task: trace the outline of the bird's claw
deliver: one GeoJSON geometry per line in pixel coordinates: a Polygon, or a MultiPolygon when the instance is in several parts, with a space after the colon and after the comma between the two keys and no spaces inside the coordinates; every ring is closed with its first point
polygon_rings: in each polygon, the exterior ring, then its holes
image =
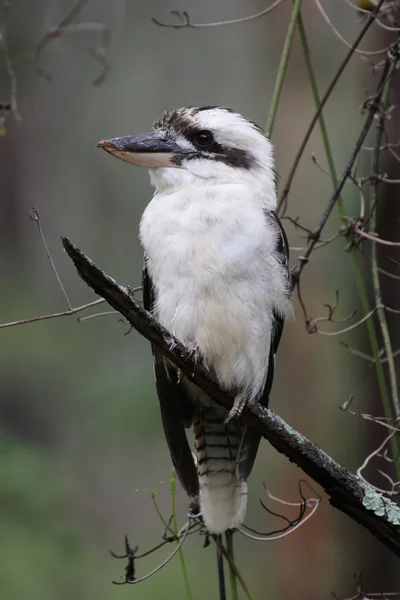
{"type": "Polygon", "coordinates": [[[241,392],[235,397],[234,401],[233,406],[229,413],[228,417],[225,419],[224,424],[227,425],[240,417],[247,405],[247,399],[246,395],[242,392],[241,392]]]}

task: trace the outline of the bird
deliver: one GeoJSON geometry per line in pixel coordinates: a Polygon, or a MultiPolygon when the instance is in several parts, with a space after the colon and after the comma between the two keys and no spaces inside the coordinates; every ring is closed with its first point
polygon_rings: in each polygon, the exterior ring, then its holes
{"type": "Polygon", "coordinates": [[[133,165],[148,168],[155,193],[141,216],[139,235],[144,251],[143,306],[208,369],[214,374],[220,387],[235,398],[230,412],[219,406],[160,353],[156,346],[152,348],[157,391],[163,425],[173,464],[182,485],[189,497],[198,501],[201,517],[209,533],[216,535],[239,528],[245,519],[247,503],[247,480],[255,460],[261,437],[259,431],[242,423],[241,415],[245,409],[257,403],[267,407],[274,375],[275,359],[285,319],[292,314],[287,238],[277,213],[276,177],[273,145],[255,123],[231,109],[220,106],[190,106],[164,112],[154,123],[149,132],[102,140],[97,145],[110,154],[133,165]],[[194,453],[187,439],[186,429],[192,427],[194,434],[194,453]]]}

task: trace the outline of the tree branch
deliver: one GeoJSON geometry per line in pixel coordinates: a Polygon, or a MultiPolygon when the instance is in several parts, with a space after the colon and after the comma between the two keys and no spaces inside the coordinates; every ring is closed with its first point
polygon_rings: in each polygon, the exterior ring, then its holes
{"type": "MultiPolygon", "coordinates": [[[[291,427],[273,411],[256,404],[245,413],[242,418],[244,422],[258,429],[267,440],[280,452],[296,464],[323,488],[329,497],[330,503],[367,529],[387,547],[400,557],[400,508],[394,503],[375,491],[373,487],[364,483],[354,474],[337,463],[317,446],[291,427]]],[[[92,289],[125,317],[136,330],[158,348],[160,352],[170,360],[211,397],[218,404],[230,410],[234,398],[219,388],[213,375],[201,364],[195,364],[194,358],[187,349],[153,318],[151,314],[143,309],[134,298],[130,288],[122,286],[98,268],[67,238],[63,238],[62,242],[67,253],[73,261],[79,275],[92,289]]]]}

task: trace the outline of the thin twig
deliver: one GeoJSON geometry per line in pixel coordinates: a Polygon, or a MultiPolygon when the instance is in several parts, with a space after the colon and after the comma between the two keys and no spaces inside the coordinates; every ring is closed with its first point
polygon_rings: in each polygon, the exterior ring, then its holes
{"type": "Polygon", "coordinates": [[[38,211],[35,207],[31,207],[30,212],[30,219],[36,222],[37,228],[48,259],[50,264],[58,283],[67,305],[68,310],[72,310],[72,306],[64,286],[59,275],[53,260],[46,241],[40,219],[40,216],[38,211]]]}
{"type": "Polygon", "coordinates": [[[244,536],[256,541],[272,541],[283,538],[291,534],[300,527],[313,516],[317,509],[320,503],[320,499],[312,498],[306,501],[306,506],[311,508],[310,512],[296,524],[289,528],[285,528],[285,530],[280,533],[266,536],[252,534],[246,531],[243,527],[239,527],[238,530],[244,536]]]}
{"type": "Polygon", "coordinates": [[[95,319],[95,318],[107,316],[119,314],[117,311],[105,311],[103,312],[97,313],[90,315],[82,317],[80,317],[76,320],[81,323],[88,320],[95,319]]]}
{"type": "Polygon", "coordinates": [[[284,206],[291,187],[292,182],[299,163],[304,151],[315,125],[316,124],[325,105],[350,60],[361,41],[371,26],[375,19],[384,0],[380,0],[374,12],[369,17],[366,23],[357,37],[352,47],[340,65],[338,69],[320,102],[318,107],[305,134],[303,140],[297,153],[291,168],[278,205],[278,211],[281,212],[281,210],[284,206]]]}
{"type": "Polygon", "coordinates": [[[307,262],[333,209],[350,174],[362,145],[372,125],[375,115],[378,111],[380,102],[388,77],[390,74],[393,61],[392,56],[388,56],[378,86],[377,91],[372,101],[367,103],[368,110],[368,114],[361,132],[352,151],[344,172],[323,214],[317,227],[310,238],[306,253],[298,265],[294,270],[292,277],[294,285],[298,282],[299,278],[304,267],[307,262]]]}
{"type": "Polygon", "coordinates": [[[357,322],[339,331],[331,332],[324,331],[318,330],[318,333],[322,335],[334,337],[333,336],[341,335],[350,331],[358,327],[363,323],[370,319],[372,315],[376,313],[378,311],[378,307],[376,307],[373,309],[357,322]]]}
{"type": "MultiPolygon", "coordinates": [[[[373,458],[378,455],[389,442],[393,439],[397,432],[395,431],[391,431],[388,436],[384,438],[383,442],[373,451],[365,458],[361,466],[357,470],[357,475],[363,482],[371,485],[369,481],[363,476],[363,472],[373,458]]],[[[385,489],[378,488],[377,486],[373,485],[374,489],[376,489],[379,493],[390,494],[391,492],[385,489]]]]}
{"type": "Polygon", "coordinates": [[[170,24],[164,23],[153,17],[151,18],[152,22],[159,26],[169,28],[179,29],[186,28],[210,28],[238,24],[259,19],[267,14],[277,7],[283,0],[275,0],[271,5],[259,12],[246,17],[236,19],[217,22],[205,23],[191,23],[188,13],[185,11],[180,12],[176,10],[170,11],[170,14],[177,17],[180,21],[180,23],[170,24]]]}
{"type": "Polygon", "coordinates": [[[350,218],[348,218],[349,224],[354,226],[354,232],[360,236],[374,242],[374,244],[380,244],[393,247],[397,247],[400,246],[400,242],[394,242],[380,238],[378,235],[372,232],[368,233],[362,228],[357,224],[357,222],[350,218]]]}
{"type": "MultiPolygon", "coordinates": [[[[77,318],[78,322],[82,322],[100,317],[113,315],[118,314],[119,314],[118,311],[105,311],[103,312],[97,313],[90,315],[77,318]]],[[[142,286],[136,286],[138,287],[131,288],[131,292],[134,294],[142,290],[142,286]]]]}
{"type": "MultiPolygon", "coordinates": [[[[352,46],[345,39],[335,27],[325,11],[322,6],[320,0],[314,0],[316,6],[321,15],[330,28],[334,34],[346,47],[351,48],[352,46]]],[[[374,51],[366,51],[358,49],[355,49],[355,53],[366,56],[375,56],[383,54],[389,49],[387,47],[382,49],[374,51]]]]}
{"type": "Polygon", "coordinates": [[[103,297],[92,302],[61,312],[48,314],[21,320],[5,323],[0,324],[0,329],[2,328],[15,327],[13,326],[23,325],[40,321],[62,317],[73,315],[80,312],[104,302],[103,297]]]}
{"type": "Polygon", "coordinates": [[[266,512],[271,515],[277,517],[287,523],[284,527],[266,532],[261,533],[245,524],[241,527],[247,531],[257,535],[260,540],[270,541],[272,539],[277,539],[278,534],[288,534],[296,528],[300,524],[304,517],[308,505],[308,501],[303,494],[302,487],[304,484],[308,486],[315,495],[315,498],[311,500],[313,504],[315,499],[319,504],[322,500],[320,495],[316,493],[309,483],[304,480],[299,480],[299,493],[302,501],[294,503],[283,500],[272,495],[264,483],[263,485],[269,498],[274,501],[286,506],[299,507],[299,513],[294,519],[290,519],[283,514],[277,512],[268,507],[260,498],[259,500],[261,505],[266,512]]]}
{"type": "Polygon", "coordinates": [[[190,520],[180,531],[178,536],[179,542],[176,547],[170,555],[154,569],[146,575],[140,578],[136,579],[129,579],[125,578],[122,582],[112,582],[115,584],[137,584],[142,582],[148,579],[163,568],[167,564],[171,561],[174,556],[179,552],[187,537],[190,527],[190,520]]]}

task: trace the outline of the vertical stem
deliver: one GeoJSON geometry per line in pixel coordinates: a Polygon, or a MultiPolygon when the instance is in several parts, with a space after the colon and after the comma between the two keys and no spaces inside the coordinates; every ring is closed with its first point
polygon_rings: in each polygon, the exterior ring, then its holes
{"type": "Polygon", "coordinates": [[[246,583],[238,569],[236,565],[232,560],[227,550],[222,546],[222,552],[230,567],[234,573],[242,588],[248,600],[256,600],[246,583]]]}
{"type": "MultiPolygon", "coordinates": [[[[392,400],[392,405],[397,420],[400,416],[400,406],[398,392],[396,370],[393,356],[393,352],[381,292],[377,256],[377,243],[372,241],[372,278],[375,297],[377,308],[377,314],[383,340],[388,366],[392,400]]],[[[390,87],[390,79],[389,79],[382,97],[381,111],[378,116],[372,163],[371,169],[373,178],[370,191],[371,207],[370,232],[376,232],[376,221],[378,196],[377,192],[380,156],[380,148],[382,141],[382,137],[385,117],[383,113],[387,110],[388,98],[390,87]]]]}
{"type": "MultiPolygon", "coordinates": [[[[173,467],[170,477],[170,486],[172,502],[173,530],[176,537],[178,536],[178,528],[176,514],[176,505],[175,501],[176,493],[176,473],[173,467]]],[[[192,596],[189,581],[187,570],[182,549],[180,547],[179,551],[179,555],[181,567],[184,583],[186,595],[187,600],[192,600],[192,596]]],[[[177,544],[179,544],[180,539],[177,539],[177,544]]]]}
{"type": "Polygon", "coordinates": [[[271,138],[273,128],[279,104],[280,97],[290,55],[297,21],[300,11],[302,0],[294,0],[294,4],[282,52],[276,80],[274,88],[272,100],[266,126],[266,137],[271,138]]]}
{"type": "Polygon", "coordinates": [[[213,536],[216,543],[217,561],[217,565],[219,588],[219,600],[227,600],[226,595],[225,579],[224,570],[223,558],[222,539],[222,534],[213,536]]]}
{"type": "MultiPolygon", "coordinates": [[[[390,417],[392,413],[383,369],[380,358],[378,341],[374,325],[372,319],[367,319],[366,324],[372,353],[374,361],[379,389],[384,410],[385,416],[390,417]]],[[[306,34],[303,21],[300,14],[298,21],[298,27],[311,87],[315,103],[317,110],[320,105],[320,99],[306,34]]],[[[355,249],[351,247],[350,251],[353,269],[355,276],[356,284],[364,314],[368,314],[370,310],[367,292],[363,279],[357,253],[355,249]]],[[[333,186],[336,189],[338,182],[337,176],[328,134],[322,110],[319,116],[320,129],[333,186]]],[[[345,213],[343,200],[341,196],[337,200],[338,213],[340,218],[344,220],[345,213]]],[[[399,456],[397,439],[394,436],[391,440],[392,451],[394,456],[399,456]]]]}
{"type": "Polygon", "coordinates": [[[229,555],[230,559],[229,566],[230,582],[231,592],[231,600],[238,600],[238,592],[236,576],[235,572],[230,564],[234,564],[234,558],[233,535],[233,531],[229,529],[226,533],[226,537],[227,551],[229,555]]]}

